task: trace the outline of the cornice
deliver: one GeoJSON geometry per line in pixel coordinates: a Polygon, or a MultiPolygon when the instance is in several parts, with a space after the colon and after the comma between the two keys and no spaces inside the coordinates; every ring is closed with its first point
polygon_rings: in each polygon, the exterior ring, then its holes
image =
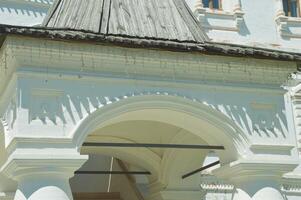
{"type": "Polygon", "coordinates": [[[232,193],[234,189],[234,185],[226,182],[223,180],[219,179],[212,175],[206,174],[202,174],[201,177],[201,181],[200,186],[203,190],[216,192],[217,191],[228,192],[232,193]]]}
{"type": "Polygon", "coordinates": [[[300,33],[296,33],[291,30],[293,28],[301,25],[301,19],[299,18],[293,17],[289,17],[285,16],[283,12],[275,18],[275,20],[278,26],[278,30],[280,34],[282,37],[293,38],[301,38],[301,34],[300,33]]]}
{"type": "Polygon", "coordinates": [[[269,153],[273,154],[274,153],[281,152],[289,155],[292,149],[296,147],[295,145],[291,144],[278,144],[278,145],[267,143],[252,143],[252,146],[251,144],[250,149],[254,152],[269,153]]]}
{"type": "Polygon", "coordinates": [[[37,145],[39,146],[43,145],[46,147],[52,147],[52,148],[61,146],[66,147],[64,148],[72,146],[72,138],[64,137],[43,137],[43,138],[38,136],[36,137],[31,136],[29,137],[15,137],[11,140],[9,144],[6,148],[8,153],[10,154],[11,153],[16,149],[21,146],[28,145],[26,146],[31,146],[33,147],[37,145]]]}
{"type": "Polygon", "coordinates": [[[6,163],[2,167],[0,171],[10,178],[16,180],[23,176],[29,176],[43,174],[61,174],[62,176],[71,177],[74,175],[74,171],[78,169],[83,163],[87,161],[88,157],[87,155],[71,154],[70,153],[66,154],[62,153],[56,156],[54,153],[46,155],[44,154],[35,154],[31,155],[21,154],[16,155],[14,152],[8,159],[6,163]]]}
{"type": "Polygon", "coordinates": [[[172,82],[179,82],[187,80],[196,82],[213,81],[220,81],[224,83],[254,84],[275,85],[281,86],[287,79],[287,74],[291,73],[295,71],[296,64],[292,62],[261,60],[246,58],[239,58],[198,54],[165,51],[145,49],[135,49],[84,43],[75,43],[34,39],[26,38],[10,37],[9,41],[13,55],[18,64],[19,68],[28,67],[47,74],[52,69],[59,69],[62,71],[68,71],[78,72],[80,77],[86,73],[100,73],[136,79],[140,77],[144,79],[150,78],[164,80],[172,82]]]}
{"type": "Polygon", "coordinates": [[[231,182],[237,182],[249,180],[253,178],[257,179],[260,178],[268,178],[280,180],[283,174],[290,172],[295,169],[298,165],[300,161],[294,160],[283,162],[283,160],[275,161],[262,161],[250,160],[246,161],[242,160],[238,160],[231,163],[227,165],[223,165],[223,166],[213,171],[214,175],[220,178],[223,178],[231,180],[231,182]]]}

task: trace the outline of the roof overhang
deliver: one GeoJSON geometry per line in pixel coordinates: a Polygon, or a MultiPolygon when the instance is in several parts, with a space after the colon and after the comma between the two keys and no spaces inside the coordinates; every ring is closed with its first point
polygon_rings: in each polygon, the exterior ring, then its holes
{"type": "Polygon", "coordinates": [[[153,38],[144,38],[130,37],[122,35],[110,35],[96,34],[91,32],[66,29],[59,29],[35,27],[24,27],[18,26],[0,25],[0,36],[10,35],[14,35],[48,39],[55,40],[61,40],[73,42],[83,42],[97,44],[107,44],[133,48],[145,48],[163,50],[182,52],[190,52],[214,55],[237,57],[248,57],[260,59],[265,59],[287,61],[294,61],[298,62],[301,61],[301,54],[297,53],[277,50],[246,46],[229,44],[224,44],[209,42],[198,43],[191,41],[182,41],[153,38]]]}

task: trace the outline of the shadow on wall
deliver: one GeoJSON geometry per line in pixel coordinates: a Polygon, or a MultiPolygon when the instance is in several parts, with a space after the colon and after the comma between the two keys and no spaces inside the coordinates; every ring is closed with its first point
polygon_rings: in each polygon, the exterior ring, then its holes
{"type": "Polygon", "coordinates": [[[27,19],[30,18],[39,19],[40,23],[41,23],[43,19],[46,15],[50,6],[52,5],[53,1],[54,0],[35,0],[34,1],[30,1],[30,2],[26,1],[19,3],[15,3],[7,1],[1,2],[0,7],[0,16],[2,15],[4,17],[0,17],[0,23],[5,23],[14,24],[18,23],[18,18],[20,18],[20,20],[24,21],[24,25],[26,24],[31,25],[29,24],[33,22],[27,19]]]}
{"type": "Polygon", "coordinates": [[[288,25],[283,27],[281,27],[285,29],[281,31],[285,33],[286,34],[288,35],[281,35],[282,39],[287,41],[291,41],[297,38],[297,40],[299,36],[300,38],[301,32],[301,24],[299,23],[288,23],[288,25]]]}
{"type": "MultiPolygon", "coordinates": [[[[242,95],[235,92],[219,91],[204,91],[196,93],[187,90],[177,89],[170,89],[139,87],[125,84],[121,85],[110,84],[112,85],[94,83],[80,84],[80,81],[73,81],[67,82],[59,80],[53,81],[48,81],[43,87],[39,81],[32,81],[28,82],[20,83],[21,87],[19,93],[22,94],[22,108],[29,111],[29,123],[40,123],[58,126],[75,125],[81,120],[100,108],[106,105],[136,96],[147,96],[178,97],[181,99],[190,99],[192,103],[195,101],[200,103],[200,105],[205,105],[221,113],[236,124],[246,133],[255,137],[275,139],[285,139],[288,135],[287,123],[285,115],[285,108],[283,104],[283,96],[251,93],[242,95]],[[39,88],[35,87],[39,84],[39,88]],[[47,87],[52,89],[43,88],[47,87]]],[[[8,125],[11,120],[8,117],[8,125]]]]}
{"type": "MultiPolygon", "coordinates": [[[[234,28],[233,25],[234,24],[236,23],[232,16],[218,15],[210,15],[210,17],[205,17],[205,20],[201,22],[204,23],[201,25],[205,27],[211,27],[215,25],[213,23],[213,25],[209,22],[212,21],[219,22],[217,26],[220,26],[224,28],[234,28]]],[[[245,20],[242,20],[238,26],[238,30],[237,33],[241,36],[246,36],[251,34],[245,22],[245,20]]],[[[211,32],[210,31],[214,30],[214,27],[213,29],[209,28],[209,29],[207,28],[206,31],[207,34],[211,32]]]]}
{"type": "MultiPolygon", "coordinates": [[[[29,121],[39,120],[44,124],[63,125],[71,122],[75,125],[78,121],[82,119],[104,105],[119,101],[125,98],[144,95],[143,93],[139,94],[124,93],[124,95],[120,95],[112,94],[112,92],[102,90],[103,94],[90,93],[89,91],[96,91],[92,87],[91,90],[87,88],[78,89],[82,86],[77,85],[80,87],[67,94],[62,91],[52,90],[47,91],[47,95],[37,94],[38,95],[32,94],[28,96],[32,99],[28,100],[24,99],[23,103],[28,105],[22,105],[23,108],[28,108],[30,112],[29,121]]],[[[287,137],[288,133],[284,107],[283,105],[273,104],[267,102],[277,102],[277,99],[271,99],[265,98],[265,102],[260,99],[259,98],[257,103],[255,98],[253,104],[248,97],[242,98],[238,101],[235,96],[229,96],[226,101],[224,94],[217,94],[213,97],[204,93],[204,98],[200,97],[196,100],[222,113],[238,125],[243,130],[251,135],[265,138],[282,139],[287,137]],[[210,104],[205,102],[211,102],[210,104]]],[[[170,93],[165,92],[159,93],[157,92],[153,95],[162,95],[173,96],[171,91],[170,93]]],[[[188,98],[184,93],[183,98],[188,98]]],[[[132,90],[128,88],[124,90],[132,90]]]]}

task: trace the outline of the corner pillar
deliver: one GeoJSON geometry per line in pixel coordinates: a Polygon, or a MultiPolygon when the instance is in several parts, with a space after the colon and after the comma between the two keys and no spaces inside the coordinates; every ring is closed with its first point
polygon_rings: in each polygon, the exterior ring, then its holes
{"type": "Polygon", "coordinates": [[[81,167],[84,162],[88,159],[88,156],[82,156],[74,149],[59,149],[55,148],[51,149],[43,148],[36,148],[17,148],[11,153],[7,161],[1,169],[2,173],[14,180],[17,181],[18,185],[14,200],[73,200],[72,194],[69,183],[69,179],[74,176],[74,172],[81,167]]]}

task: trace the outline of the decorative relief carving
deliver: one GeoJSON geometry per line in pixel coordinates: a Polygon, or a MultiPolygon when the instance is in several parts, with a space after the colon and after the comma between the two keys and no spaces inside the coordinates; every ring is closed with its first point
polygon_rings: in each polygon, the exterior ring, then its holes
{"type": "Polygon", "coordinates": [[[204,8],[204,6],[201,0],[198,0],[195,7],[195,14],[201,25],[203,27],[206,29],[222,30],[231,31],[235,31],[239,32],[242,25],[243,25],[244,21],[244,12],[242,12],[240,2],[238,1],[234,8],[232,12],[228,12],[221,10],[215,10],[207,8],[204,8]],[[213,24],[209,23],[207,19],[222,19],[221,23],[217,24],[213,24]],[[224,24],[233,24],[232,26],[226,25],[224,24]],[[231,22],[233,23],[228,23],[231,22]]]}
{"type": "Polygon", "coordinates": [[[288,178],[287,180],[286,177],[283,181],[281,189],[284,193],[286,195],[291,195],[295,194],[296,195],[301,195],[301,185],[299,179],[292,179],[288,178]]]}
{"type": "Polygon", "coordinates": [[[234,189],[234,185],[233,185],[215,177],[216,176],[210,175],[202,175],[201,178],[201,185],[200,183],[201,188],[205,190],[208,190],[213,191],[211,190],[218,191],[233,191],[234,189]]]}
{"type": "Polygon", "coordinates": [[[219,199],[230,200],[232,199],[232,195],[235,191],[235,186],[222,180],[210,174],[203,174],[202,173],[200,182],[201,180],[200,186],[202,190],[203,190],[205,194],[204,197],[200,198],[203,200],[212,200],[219,199]]]}

